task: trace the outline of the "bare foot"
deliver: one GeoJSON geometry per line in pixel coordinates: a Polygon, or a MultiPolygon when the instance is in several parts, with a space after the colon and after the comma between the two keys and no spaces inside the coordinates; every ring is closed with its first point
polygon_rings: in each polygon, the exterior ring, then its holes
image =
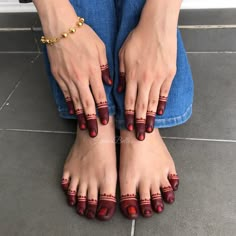
{"type": "Polygon", "coordinates": [[[114,117],[110,117],[109,125],[104,126],[98,123],[98,134],[96,138],[91,138],[86,131],[82,131],[78,128],[75,142],[68,156],[64,166],[62,185],[63,189],[67,192],[69,205],[73,206],[77,204],[77,211],[79,215],[84,215],[91,219],[97,216],[98,219],[103,220],[107,220],[111,218],[115,211],[116,201],[115,197],[117,176],[116,166],[115,137],[114,117]]]}
{"type": "Polygon", "coordinates": [[[136,139],[134,132],[130,132],[125,130],[121,130],[121,141],[120,168],[119,179],[120,177],[121,203],[121,209],[124,215],[130,219],[134,219],[138,217],[139,209],[144,217],[151,217],[154,211],[158,213],[162,212],[164,208],[163,200],[168,203],[173,203],[175,198],[174,192],[178,187],[179,181],[173,160],[164,143],[159,133],[158,129],[154,129],[153,133],[146,135],[146,139],[141,142],[136,139]],[[138,191],[139,200],[136,195],[138,191]]]}

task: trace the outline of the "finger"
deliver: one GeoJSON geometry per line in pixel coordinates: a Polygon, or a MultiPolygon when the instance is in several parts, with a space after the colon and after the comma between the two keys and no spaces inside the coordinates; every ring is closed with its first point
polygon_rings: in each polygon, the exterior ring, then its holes
{"type": "Polygon", "coordinates": [[[122,54],[119,58],[119,81],[118,85],[117,90],[119,93],[123,92],[125,89],[125,83],[126,85],[125,76],[125,66],[123,58],[123,56],[122,54]]]}
{"type": "Polygon", "coordinates": [[[138,87],[138,94],[136,102],[135,110],[136,116],[136,138],[141,141],[142,141],[145,139],[146,121],[146,114],[148,105],[148,101],[150,88],[144,83],[140,83],[138,87]]]}
{"type": "Polygon", "coordinates": [[[159,84],[153,84],[150,91],[148,104],[146,120],[146,132],[151,133],[153,130],[155,125],[156,109],[158,104],[158,100],[159,96],[160,86],[157,85],[159,84]]]}
{"type": "Polygon", "coordinates": [[[86,116],[87,128],[88,128],[90,137],[96,137],[98,133],[98,127],[97,122],[95,105],[94,100],[88,85],[80,85],[79,88],[80,95],[82,104],[84,109],[85,115],[86,116]]]}
{"type": "Polygon", "coordinates": [[[157,109],[157,115],[163,115],[165,111],[168,98],[168,96],[171,86],[172,80],[168,80],[166,79],[162,85],[160,91],[159,101],[157,109]]]}
{"type": "Polygon", "coordinates": [[[90,83],[93,95],[96,102],[100,119],[101,123],[104,125],[108,124],[109,120],[109,116],[108,105],[107,103],[105,90],[103,84],[101,80],[102,79],[97,76],[97,72],[96,74],[95,72],[90,80],[90,83]]]}
{"type": "Polygon", "coordinates": [[[132,131],[134,128],[134,124],[135,108],[135,104],[137,92],[137,83],[131,80],[129,80],[126,85],[125,102],[125,114],[126,126],[129,131],[132,131]]]}
{"type": "Polygon", "coordinates": [[[78,123],[80,130],[85,130],[86,128],[86,119],[82,105],[80,97],[77,102],[76,109],[75,114],[76,112],[78,123]]]}
{"type": "Polygon", "coordinates": [[[112,79],[111,78],[109,69],[108,62],[106,54],[106,48],[104,44],[102,42],[101,45],[98,46],[99,61],[101,70],[102,79],[104,83],[108,85],[112,85],[113,83],[112,79]]]}
{"type": "Polygon", "coordinates": [[[61,79],[57,79],[57,82],[59,86],[60,87],[63,94],[65,98],[67,105],[69,114],[71,115],[75,114],[75,110],[72,98],[71,99],[71,95],[67,86],[65,82],[60,78],[61,79]]]}

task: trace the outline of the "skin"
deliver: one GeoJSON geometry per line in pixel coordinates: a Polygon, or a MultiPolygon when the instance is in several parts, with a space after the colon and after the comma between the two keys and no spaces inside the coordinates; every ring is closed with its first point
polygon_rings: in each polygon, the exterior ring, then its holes
{"type": "MultiPolygon", "coordinates": [[[[177,38],[176,33],[177,23],[181,1],[151,0],[146,0],[139,23],[135,29],[130,33],[121,49],[119,54],[120,64],[120,71],[125,79],[125,109],[135,112],[135,120],[139,121],[135,129],[121,130],[121,139],[126,141],[121,144],[120,171],[120,185],[122,200],[121,207],[122,211],[127,218],[132,219],[138,217],[138,200],[135,193],[139,192],[142,216],[149,217],[155,212],[162,212],[164,207],[162,198],[169,203],[173,203],[174,199],[173,190],[177,190],[178,180],[170,180],[171,175],[177,176],[174,163],[159,133],[158,129],[154,129],[152,120],[152,129],[148,129],[149,134],[145,133],[146,115],[156,113],[159,102],[159,96],[167,97],[176,71],[177,38]]],[[[114,121],[112,117],[106,127],[97,122],[96,118],[92,121],[97,123],[95,128],[103,130],[92,140],[85,131],[81,131],[79,125],[77,131],[77,137],[65,164],[62,185],[68,196],[69,205],[75,205],[79,195],[81,204],[78,211],[84,210],[83,214],[90,218],[94,218],[96,214],[100,220],[109,220],[113,214],[107,215],[113,205],[106,204],[102,206],[99,202],[98,193],[114,196],[116,187],[116,168],[115,145],[111,142],[104,147],[104,141],[114,139],[114,121]],[[100,210],[96,213],[98,203],[100,210]],[[91,200],[84,203],[85,198],[91,200]],[[86,203],[90,208],[86,209],[86,203]]],[[[48,53],[53,75],[61,88],[65,97],[71,97],[75,110],[83,110],[86,116],[95,114],[95,108],[96,104],[107,101],[102,81],[101,66],[107,64],[105,45],[98,36],[87,24],[79,29],[79,34],[75,34],[65,40],[61,40],[52,47],[48,46],[48,53]],[[88,88],[91,84],[92,92],[88,88]]],[[[76,13],[68,0],[33,0],[37,9],[42,23],[44,34],[48,37],[56,36],[68,30],[77,20],[76,13]]]]}

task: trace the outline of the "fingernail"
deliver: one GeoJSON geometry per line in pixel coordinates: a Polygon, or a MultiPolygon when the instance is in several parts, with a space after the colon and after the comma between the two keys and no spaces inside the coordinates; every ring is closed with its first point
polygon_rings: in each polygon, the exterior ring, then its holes
{"type": "Polygon", "coordinates": [[[159,115],[163,115],[164,111],[161,109],[159,110],[158,110],[157,114],[159,115]]]}
{"type": "Polygon", "coordinates": [[[86,129],[86,125],[84,124],[80,124],[80,128],[81,130],[85,130],[86,129]]]}
{"type": "Polygon", "coordinates": [[[102,122],[103,125],[105,125],[109,122],[105,119],[103,119],[102,122]]]}
{"type": "Polygon", "coordinates": [[[133,125],[131,124],[128,125],[128,130],[131,131],[133,131],[133,125]]]}
{"type": "Polygon", "coordinates": [[[143,141],[145,138],[144,134],[139,134],[137,138],[139,139],[137,140],[143,141]]]}
{"type": "Polygon", "coordinates": [[[89,135],[90,133],[90,137],[96,137],[97,134],[95,130],[90,130],[89,135]]]}
{"type": "Polygon", "coordinates": [[[122,86],[118,86],[117,90],[120,94],[122,91],[122,86]]]}
{"type": "Polygon", "coordinates": [[[138,214],[137,213],[136,208],[133,206],[129,206],[131,207],[128,207],[127,211],[128,209],[128,213],[130,216],[138,214]]]}
{"type": "Polygon", "coordinates": [[[150,133],[153,131],[153,127],[149,126],[151,127],[147,127],[147,132],[150,133]]]}
{"type": "Polygon", "coordinates": [[[112,79],[109,79],[108,81],[109,85],[112,85],[113,83],[112,79]]]}

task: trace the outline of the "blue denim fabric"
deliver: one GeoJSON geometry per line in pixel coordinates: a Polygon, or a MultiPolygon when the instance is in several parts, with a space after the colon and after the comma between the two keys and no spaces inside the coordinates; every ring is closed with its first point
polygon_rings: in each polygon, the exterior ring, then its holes
{"type": "MultiPolygon", "coordinates": [[[[111,76],[115,84],[111,87],[104,85],[107,97],[110,115],[115,115],[116,119],[116,128],[121,129],[125,129],[124,108],[124,94],[119,94],[117,90],[119,75],[119,63],[118,56],[119,50],[130,31],[137,25],[145,0],[108,0],[104,1],[98,0],[71,0],[71,3],[74,7],[78,15],[85,18],[88,25],[90,25],[103,41],[106,46],[108,62],[111,76]]],[[[178,47],[177,52],[177,72],[173,81],[166,108],[164,115],[160,116],[156,116],[155,123],[155,128],[159,128],[170,127],[182,124],[188,120],[192,114],[193,92],[193,83],[191,71],[181,36],[180,31],[177,30],[178,47]]],[[[76,115],[69,115],[65,99],[50,70],[50,65],[45,47],[45,61],[49,79],[60,116],[67,119],[76,119],[76,115]]]]}

